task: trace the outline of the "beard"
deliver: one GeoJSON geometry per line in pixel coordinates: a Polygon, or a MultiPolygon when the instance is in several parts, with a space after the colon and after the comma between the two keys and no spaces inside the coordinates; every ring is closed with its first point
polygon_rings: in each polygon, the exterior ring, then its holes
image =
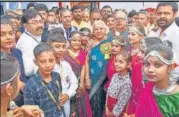
{"type": "Polygon", "coordinates": [[[170,26],[173,22],[173,21],[174,20],[170,21],[166,19],[160,19],[156,21],[158,22],[157,23],[159,27],[166,28],[170,26]]]}

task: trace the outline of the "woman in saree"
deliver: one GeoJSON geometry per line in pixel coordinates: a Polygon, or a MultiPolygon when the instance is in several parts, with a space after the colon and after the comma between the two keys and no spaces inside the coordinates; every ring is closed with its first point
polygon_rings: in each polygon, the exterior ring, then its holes
{"type": "Polygon", "coordinates": [[[108,80],[104,87],[104,88],[106,91],[109,85],[113,75],[116,71],[114,67],[114,59],[116,55],[117,54],[118,54],[122,51],[124,50],[124,46],[126,45],[125,40],[126,39],[122,36],[115,36],[111,43],[111,57],[108,63],[107,68],[107,76],[108,80]]]}
{"type": "Polygon", "coordinates": [[[64,59],[68,62],[69,62],[75,74],[78,79],[79,83],[79,86],[77,90],[77,94],[71,101],[71,116],[74,117],[92,117],[91,107],[90,104],[88,96],[88,94],[86,91],[85,84],[88,84],[84,82],[86,81],[85,78],[87,73],[88,75],[89,71],[86,71],[85,66],[87,63],[87,53],[81,47],[81,33],[76,31],[73,32],[71,32],[70,37],[70,42],[69,40],[70,45],[67,51],[64,55],[64,59]]]}
{"type": "Polygon", "coordinates": [[[101,117],[103,113],[104,109],[105,101],[105,92],[103,89],[104,80],[106,79],[106,70],[108,61],[110,57],[109,55],[110,55],[111,44],[112,38],[109,37],[111,36],[107,36],[108,28],[104,22],[100,20],[99,21],[95,21],[92,27],[92,33],[93,45],[95,45],[91,48],[91,52],[89,54],[89,76],[91,80],[91,89],[89,95],[89,97],[91,104],[92,109],[93,117],[101,117]]]}
{"type": "Polygon", "coordinates": [[[147,84],[145,88],[142,92],[138,102],[135,114],[135,117],[178,117],[179,115],[179,85],[177,85],[175,81],[174,83],[172,79],[171,81],[171,75],[172,71],[174,68],[174,54],[171,48],[163,44],[155,44],[149,48],[145,54],[144,63],[143,69],[146,76],[151,83],[147,84]]]}
{"type": "Polygon", "coordinates": [[[137,102],[138,104],[138,99],[142,90],[145,86],[146,78],[145,80],[144,74],[142,69],[144,58],[145,55],[144,55],[148,48],[155,44],[163,43],[159,38],[153,37],[146,37],[148,38],[144,38],[141,42],[139,48],[139,54],[138,52],[139,62],[131,69],[133,70],[132,73],[132,80],[131,78],[132,84],[132,94],[130,98],[130,102],[129,100],[127,111],[126,111],[128,115],[131,115],[135,113],[137,102]]]}

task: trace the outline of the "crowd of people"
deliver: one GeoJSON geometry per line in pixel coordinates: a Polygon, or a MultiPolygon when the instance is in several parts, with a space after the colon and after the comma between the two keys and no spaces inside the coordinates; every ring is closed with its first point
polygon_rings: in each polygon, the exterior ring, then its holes
{"type": "Polygon", "coordinates": [[[179,117],[179,39],[178,4],[174,2],[159,2],[156,8],[141,9],[140,11],[133,10],[128,13],[125,9],[112,9],[112,6],[106,5],[101,9],[97,8],[90,9],[76,5],[70,9],[54,7],[49,10],[47,6],[43,4],[37,4],[32,2],[28,4],[27,9],[23,10],[10,10],[6,11],[6,15],[1,16],[1,117],[95,117],[179,117]]]}

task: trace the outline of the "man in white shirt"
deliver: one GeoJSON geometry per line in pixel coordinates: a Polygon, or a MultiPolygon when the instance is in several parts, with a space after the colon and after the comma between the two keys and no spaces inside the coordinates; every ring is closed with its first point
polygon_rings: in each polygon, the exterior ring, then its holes
{"type": "MultiPolygon", "coordinates": [[[[169,40],[172,44],[172,47],[176,55],[176,60],[179,65],[179,47],[179,28],[176,24],[175,19],[177,15],[178,11],[178,4],[174,2],[160,2],[157,6],[157,23],[159,27],[159,28],[155,33],[154,31],[149,34],[149,36],[154,37],[154,36],[159,38],[163,41],[169,40]]],[[[179,76],[179,67],[177,67],[173,72],[173,74],[175,78],[179,76]]]]}
{"type": "Polygon", "coordinates": [[[34,59],[33,50],[40,42],[41,44],[41,36],[43,31],[44,25],[44,21],[41,16],[41,15],[37,13],[38,12],[31,10],[27,10],[23,15],[23,22],[25,26],[25,31],[20,37],[16,45],[17,48],[21,50],[22,54],[23,61],[24,63],[24,67],[26,76],[32,75],[35,67],[36,69],[36,66],[33,61],[34,59]]]}

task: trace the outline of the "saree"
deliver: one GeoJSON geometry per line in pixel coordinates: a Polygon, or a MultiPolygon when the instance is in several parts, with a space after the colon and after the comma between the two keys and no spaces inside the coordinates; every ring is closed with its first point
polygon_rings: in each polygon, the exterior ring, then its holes
{"type": "Polygon", "coordinates": [[[110,49],[111,48],[107,46],[110,44],[110,43],[112,39],[109,37],[108,37],[104,40],[103,40],[97,45],[92,48],[90,53],[89,54],[89,63],[90,71],[91,85],[91,90],[89,96],[90,101],[92,109],[93,117],[100,117],[104,114],[103,113],[105,102],[106,95],[104,90],[103,89],[103,84],[106,78],[106,70],[109,57],[105,54],[110,54],[105,52],[107,51],[104,50],[103,52],[103,49],[110,49]]]}
{"type": "MultiPolygon", "coordinates": [[[[75,117],[92,117],[91,107],[90,104],[88,94],[85,90],[82,95],[79,97],[76,96],[71,99],[71,113],[75,112],[76,113],[75,117]]],[[[80,75],[82,66],[85,64],[86,58],[86,53],[85,51],[81,49],[78,56],[76,57],[72,56],[68,51],[65,53],[64,58],[67,62],[69,62],[72,68],[72,69],[77,77],[79,82],[80,78],[80,75]]]]}
{"type": "Polygon", "coordinates": [[[142,89],[141,96],[140,95],[139,100],[136,108],[135,117],[163,117],[162,113],[161,113],[156,101],[155,97],[154,96],[152,91],[153,87],[154,84],[150,82],[151,83],[148,83],[144,89],[143,91],[142,89]]]}

